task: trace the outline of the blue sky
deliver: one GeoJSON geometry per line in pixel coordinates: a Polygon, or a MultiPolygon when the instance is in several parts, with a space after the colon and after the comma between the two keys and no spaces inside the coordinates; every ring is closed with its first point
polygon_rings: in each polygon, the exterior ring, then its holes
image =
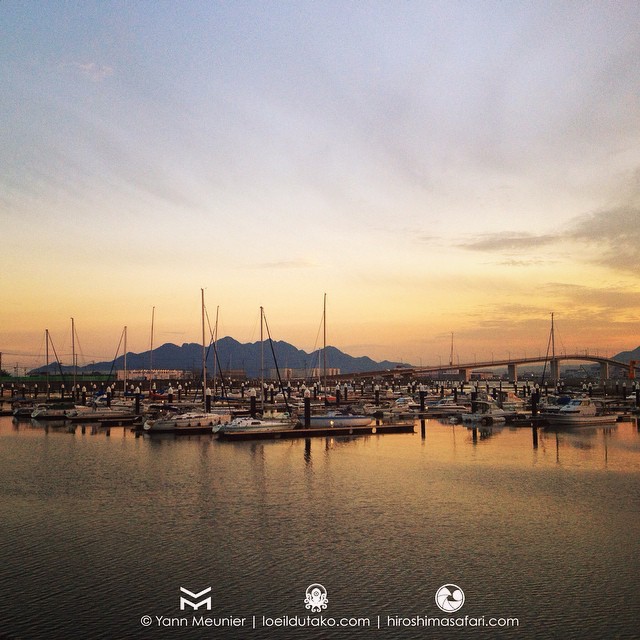
{"type": "Polygon", "coordinates": [[[1,144],[0,209],[4,303],[0,312],[0,347],[12,360],[35,360],[45,327],[63,335],[73,315],[93,357],[109,356],[124,324],[130,327],[133,351],[147,349],[151,308],[156,307],[159,343],[199,340],[199,288],[205,287],[208,307],[220,307],[221,331],[243,342],[254,340],[259,305],[264,305],[278,338],[312,349],[325,291],[329,298],[331,343],[354,355],[431,362],[448,353],[452,331],[462,358],[506,350],[545,349],[550,311],[554,311],[568,349],[589,348],[615,352],[639,344],[638,198],[640,171],[640,5],[636,2],[9,2],[0,3],[1,144]]]}

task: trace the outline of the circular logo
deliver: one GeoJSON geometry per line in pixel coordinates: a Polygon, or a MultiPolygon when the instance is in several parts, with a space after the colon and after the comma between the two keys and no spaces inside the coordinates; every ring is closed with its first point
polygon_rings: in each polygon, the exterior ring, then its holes
{"type": "Polygon", "coordinates": [[[464,592],[456,584],[445,584],[436,591],[435,598],[436,605],[443,611],[449,613],[457,611],[462,607],[465,601],[464,592]]]}
{"type": "Polygon", "coordinates": [[[327,609],[328,603],[327,591],[323,585],[316,583],[309,585],[306,591],[305,607],[313,612],[319,612],[325,609],[327,609]]]}

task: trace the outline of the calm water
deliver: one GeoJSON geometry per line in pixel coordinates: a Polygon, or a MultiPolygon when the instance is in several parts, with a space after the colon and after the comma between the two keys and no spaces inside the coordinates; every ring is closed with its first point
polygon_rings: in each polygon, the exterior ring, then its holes
{"type": "Polygon", "coordinates": [[[531,429],[503,429],[476,440],[467,428],[427,420],[424,439],[418,422],[415,433],[362,438],[230,444],[208,437],[148,439],[121,428],[95,434],[14,425],[10,418],[0,418],[0,638],[49,638],[446,638],[531,637],[638,638],[637,605],[640,592],[640,434],[635,423],[558,433],[539,431],[536,448],[531,429]],[[462,619],[518,618],[518,629],[477,627],[425,628],[390,626],[389,616],[462,619]],[[368,618],[371,628],[266,627],[263,618],[368,618]],[[205,618],[245,617],[244,628],[158,626],[156,615],[192,623],[193,616],[205,618]],[[464,590],[465,604],[455,613],[442,613],[433,600],[439,587],[452,583],[464,590]],[[180,586],[197,593],[211,586],[212,609],[180,610],[180,586]],[[314,582],[327,588],[328,608],[319,614],[304,609],[305,590],[314,582]],[[144,615],[152,616],[150,628],[140,624],[144,615]]]}

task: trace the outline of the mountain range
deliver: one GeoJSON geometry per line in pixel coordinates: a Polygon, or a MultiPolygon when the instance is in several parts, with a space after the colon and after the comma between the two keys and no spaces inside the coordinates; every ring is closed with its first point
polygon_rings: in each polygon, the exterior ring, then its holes
{"type": "MultiPolygon", "coordinates": [[[[303,351],[284,341],[264,341],[262,349],[260,342],[242,344],[229,336],[217,340],[216,347],[218,361],[217,368],[224,371],[243,370],[250,379],[260,377],[262,350],[264,350],[264,365],[266,373],[275,368],[276,361],[279,369],[289,368],[308,371],[314,368],[322,368],[324,357],[320,349],[310,353],[303,351]]],[[[180,346],[171,343],[167,343],[151,351],[147,351],[139,354],[127,353],[127,370],[170,369],[193,371],[202,371],[202,346],[196,343],[185,343],[180,346]]],[[[340,369],[341,373],[361,373],[393,368],[402,363],[386,361],[377,362],[368,357],[353,357],[329,345],[326,349],[326,368],[340,369]]],[[[113,361],[94,363],[78,368],[79,373],[107,372],[124,369],[124,356],[120,356],[113,361]]],[[[206,364],[209,372],[214,370],[214,350],[211,346],[207,352],[206,364]]],[[[59,368],[55,362],[49,365],[49,373],[59,373],[59,368]]],[[[33,373],[45,373],[46,366],[33,370],[33,373]]],[[[63,373],[71,372],[72,366],[62,366],[63,373]]]]}
{"type": "MultiPolygon", "coordinates": [[[[185,343],[180,346],[171,343],[167,343],[151,351],[137,353],[127,353],[127,370],[149,370],[152,364],[153,369],[173,369],[199,372],[202,367],[202,346],[196,343],[185,343]]],[[[260,342],[248,343],[243,344],[230,337],[225,337],[217,341],[216,347],[218,360],[216,369],[226,371],[244,371],[249,378],[256,378],[260,376],[262,347],[260,342]]],[[[314,368],[322,369],[324,357],[320,349],[309,354],[284,341],[263,341],[265,373],[274,369],[276,361],[280,370],[287,368],[308,371],[314,368]]],[[[326,349],[326,368],[340,369],[341,373],[362,373],[390,369],[400,366],[411,366],[399,362],[383,361],[377,362],[368,357],[353,357],[329,345],[326,349]]],[[[78,368],[79,373],[107,372],[124,369],[124,355],[113,361],[94,363],[78,368]]],[[[623,362],[634,360],[640,361],[640,347],[614,355],[613,359],[623,362]]],[[[209,372],[214,371],[214,350],[211,346],[207,353],[207,368],[209,372]]],[[[57,363],[50,363],[49,368],[50,373],[60,373],[57,363]]],[[[72,366],[61,366],[64,373],[72,372],[72,366]]],[[[47,367],[40,367],[31,373],[44,373],[47,367]]]]}

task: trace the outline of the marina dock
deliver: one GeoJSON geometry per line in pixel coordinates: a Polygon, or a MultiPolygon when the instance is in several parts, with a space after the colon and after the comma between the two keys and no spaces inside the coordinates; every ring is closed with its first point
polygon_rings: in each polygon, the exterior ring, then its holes
{"type": "Polygon", "coordinates": [[[373,425],[358,427],[343,427],[311,428],[253,431],[219,432],[218,440],[231,441],[242,441],[264,439],[297,439],[301,438],[347,436],[372,435],[377,435],[397,433],[414,433],[414,423],[405,423],[373,425]]]}

